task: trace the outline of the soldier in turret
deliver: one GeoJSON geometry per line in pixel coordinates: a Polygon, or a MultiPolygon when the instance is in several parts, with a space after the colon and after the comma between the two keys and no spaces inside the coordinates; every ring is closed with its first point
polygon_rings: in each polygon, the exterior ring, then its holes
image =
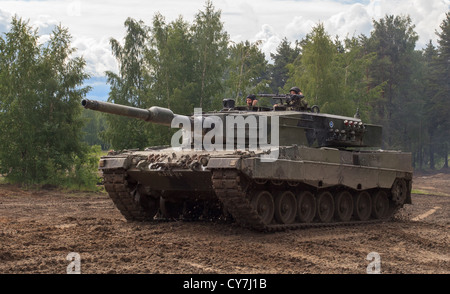
{"type": "Polygon", "coordinates": [[[296,87],[292,87],[290,90],[291,98],[288,102],[288,104],[291,108],[296,109],[307,109],[307,103],[304,99],[304,96],[301,91],[300,88],[296,87]]]}
{"type": "Polygon", "coordinates": [[[256,106],[256,105],[258,101],[256,98],[256,96],[252,94],[251,94],[246,97],[246,103],[248,107],[251,107],[256,106]]]}

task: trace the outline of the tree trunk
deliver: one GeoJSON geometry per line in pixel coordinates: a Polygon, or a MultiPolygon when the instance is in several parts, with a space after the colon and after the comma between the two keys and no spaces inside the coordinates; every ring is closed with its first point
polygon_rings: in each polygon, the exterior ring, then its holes
{"type": "Polygon", "coordinates": [[[434,152],[433,139],[434,135],[434,131],[432,130],[430,130],[429,150],[430,162],[430,169],[434,170],[435,169],[434,152]]]}
{"type": "Polygon", "coordinates": [[[448,167],[448,144],[446,143],[444,143],[444,160],[445,160],[444,164],[444,168],[448,169],[449,165],[448,167]]]}

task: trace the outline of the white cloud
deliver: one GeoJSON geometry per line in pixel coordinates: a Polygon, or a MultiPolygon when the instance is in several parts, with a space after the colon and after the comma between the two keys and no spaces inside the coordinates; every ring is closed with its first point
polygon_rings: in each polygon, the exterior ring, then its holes
{"type": "Polygon", "coordinates": [[[11,18],[11,14],[5,11],[2,11],[0,8],[0,33],[3,33],[8,31],[10,25],[9,25],[11,18]]]}
{"type": "Polygon", "coordinates": [[[403,16],[410,15],[412,22],[415,26],[415,30],[419,36],[419,40],[416,44],[418,48],[422,48],[427,44],[429,40],[433,40],[434,44],[436,45],[437,36],[435,35],[435,31],[439,29],[439,26],[445,18],[445,13],[449,11],[450,7],[450,0],[413,0],[409,1],[403,0],[372,0],[368,6],[372,9],[367,12],[376,20],[385,16],[386,14],[391,15],[401,15],[403,16]]]}
{"type": "Polygon", "coordinates": [[[286,25],[286,30],[285,28],[286,36],[289,39],[295,39],[299,40],[305,37],[318,22],[308,19],[303,16],[296,16],[291,22],[286,25]]]}
{"type": "Polygon", "coordinates": [[[372,22],[370,17],[365,6],[361,4],[357,3],[349,7],[349,9],[338,13],[332,16],[326,21],[324,25],[327,32],[332,36],[337,35],[344,38],[348,35],[348,37],[356,36],[362,34],[368,35],[372,27],[372,22]]]}
{"type": "Polygon", "coordinates": [[[77,48],[76,56],[81,56],[85,59],[87,64],[86,69],[87,73],[93,76],[103,76],[106,71],[110,71],[117,72],[118,69],[116,60],[113,56],[110,49],[109,39],[103,37],[100,41],[93,38],[79,37],[72,44],[73,47],[77,48]]]}
{"type": "Polygon", "coordinates": [[[279,35],[275,32],[274,28],[267,24],[263,24],[260,31],[255,35],[255,39],[250,41],[256,42],[260,41],[261,45],[259,46],[261,50],[265,55],[267,59],[269,59],[271,53],[275,53],[277,48],[281,41],[281,39],[279,35]]]}

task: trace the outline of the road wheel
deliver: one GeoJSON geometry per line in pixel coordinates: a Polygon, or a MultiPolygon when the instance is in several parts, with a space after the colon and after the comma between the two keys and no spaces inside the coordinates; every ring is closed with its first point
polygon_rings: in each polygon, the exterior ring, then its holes
{"type": "Polygon", "coordinates": [[[372,202],[371,197],[369,193],[365,191],[358,193],[355,199],[354,208],[354,213],[357,219],[363,221],[365,221],[369,219],[372,211],[372,202]]]}
{"type": "Polygon", "coordinates": [[[324,191],[319,194],[317,198],[317,214],[320,221],[320,222],[325,223],[331,222],[334,212],[334,201],[333,197],[331,193],[327,191],[324,191]]]}
{"type": "Polygon", "coordinates": [[[403,205],[405,202],[407,194],[407,185],[405,180],[398,178],[400,179],[396,179],[391,189],[392,199],[395,204],[399,206],[403,205]]]}
{"type": "Polygon", "coordinates": [[[342,191],[337,194],[335,198],[335,215],[338,221],[346,222],[350,220],[352,216],[353,212],[353,202],[352,195],[347,191],[342,191]]]}
{"type": "Polygon", "coordinates": [[[274,216],[274,203],[273,198],[271,193],[267,191],[259,191],[255,193],[251,199],[251,204],[253,208],[253,210],[254,208],[261,219],[261,221],[266,225],[271,223],[274,216]]]}
{"type": "Polygon", "coordinates": [[[299,221],[304,223],[308,223],[312,222],[315,216],[316,212],[316,201],[314,196],[311,192],[307,191],[302,191],[297,197],[297,217],[299,221]]]}
{"type": "Polygon", "coordinates": [[[381,219],[386,218],[387,214],[389,210],[389,200],[385,191],[380,190],[375,192],[372,199],[372,216],[376,219],[381,219]]]}
{"type": "Polygon", "coordinates": [[[284,191],[275,196],[275,218],[279,223],[286,224],[290,224],[294,222],[296,217],[297,209],[297,205],[295,196],[292,192],[288,191],[284,191]]]}

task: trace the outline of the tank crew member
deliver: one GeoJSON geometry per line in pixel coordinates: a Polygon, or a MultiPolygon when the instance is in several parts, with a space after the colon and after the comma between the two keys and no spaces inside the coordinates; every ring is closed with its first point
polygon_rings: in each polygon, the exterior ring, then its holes
{"type": "Polygon", "coordinates": [[[298,87],[293,87],[289,90],[290,92],[290,94],[295,95],[295,94],[299,95],[303,95],[301,91],[298,87]]]}
{"type": "Polygon", "coordinates": [[[251,94],[247,96],[246,99],[247,106],[251,107],[252,106],[256,106],[256,105],[258,101],[256,98],[256,96],[252,94],[251,94]]]}
{"type": "Polygon", "coordinates": [[[289,105],[295,108],[306,109],[307,107],[307,103],[304,99],[304,96],[299,87],[293,87],[290,89],[291,99],[289,102],[289,105]]]}

